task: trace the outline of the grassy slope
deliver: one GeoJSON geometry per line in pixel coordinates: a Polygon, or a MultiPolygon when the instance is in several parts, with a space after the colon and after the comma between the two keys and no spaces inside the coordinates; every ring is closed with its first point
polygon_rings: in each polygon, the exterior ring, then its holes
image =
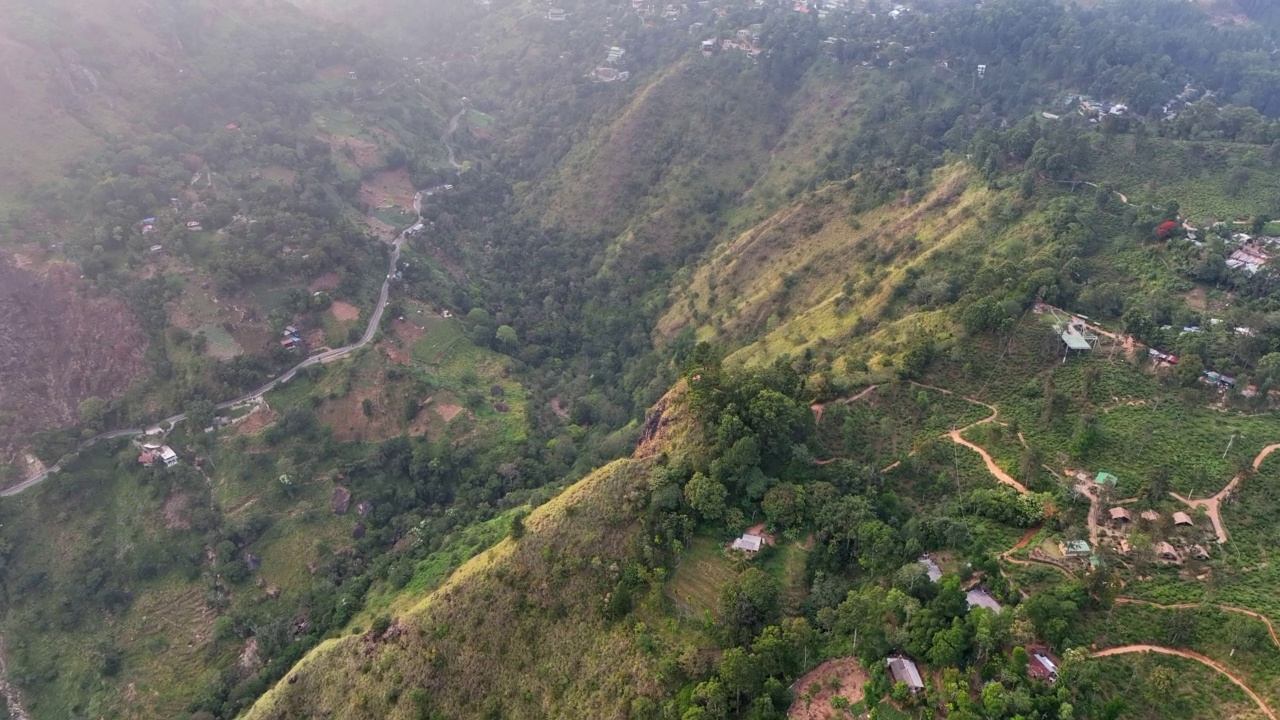
{"type": "Polygon", "coordinates": [[[322,710],[347,718],[414,718],[425,707],[443,717],[491,716],[513,718],[598,717],[627,712],[633,698],[658,695],[655,661],[640,652],[630,628],[604,621],[601,610],[634,550],[638,526],[634,518],[655,458],[639,455],[603,467],[535,511],[526,521],[526,534],[519,540],[507,539],[464,565],[441,587],[398,614],[392,625],[401,629],[398,637],[377,639],[365,632],[326,642],[302,661],[286,680],[262,698],[245,717],[258,719],[310,716],[322,710]]]}
{"type": "MultiPolygon", "coordinates": [[[[696,274],[685,293],[685,302],[675,302],[659,324],[659,335],[672,336],[692,320],[700,320],[699,337],[731,343],[756,339],[734,356],[744,361],[766,362],[784,352],[796,353],[824,338],[835,341],[849,334],[858,324],[878,320],[891,299],[893,289],[908,267],[925,265],[933,253],[963,241],[972,245],[974,230],[993,202],[989,192],[972,186],[972,175],[958,164],[939,171],[933,190],[923,197],[853,216],[844,211],[843,191],[833,186],[783,208],[763,223],[718,248],[696,274]],[[849,309],[840,312],[835,302],[847,280],[856,283],[857,292],[849,309]],[[902,239],[918,238],[916,248],[905,248],[902,239]]],[[[928,314],[921,314],[916,320],[932,325],[928,314]]]]}
{"type": "MultiPolygon", "coordinates": [[[[623,254],[683,257],[698,236],[713,232],[702,215],[722,198],[742,195],[751,185],[783,128],[773,109],[781,100],[770,86],[747,72],[733,78],[727,69],[684,60],[673,65],[636,92],[629,103],[566,156],[554,178],[540,188],[530,200],[544,209],[543,223],[590,236],[602,233],[616,237],[605,266],[623,254]],[[727,108],[754,108],[751,112],[727,108]]],[[[727,64],[740,58],[722,58],[727,64]]]]}

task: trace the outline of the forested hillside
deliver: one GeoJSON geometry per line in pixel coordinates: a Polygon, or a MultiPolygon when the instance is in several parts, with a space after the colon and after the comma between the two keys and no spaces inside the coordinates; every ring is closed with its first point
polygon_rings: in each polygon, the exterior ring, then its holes
{"type": "Polygon", "coordinates": [[[1280,356],[1273,249],[1279,245],[1280,56],[1267,4],[1024,0],[750,4],[443,2],[166,3],[144,40],[178,72],[126,104],[127,13],[73,21],[60,48],[47,31],[73,3],[10,13],[29,50],[75,60],[105,81],[76,102],[110,109],[65,136],[83,150],[48,158],[59,170],[23,181],[6,227],[1,271],[32,289],[0,296],[7,307],[57,306],[32,322],[0,324],[0,337],[24,345],[0,367],[5,479],[45,481],[0,501],[6,700],[32,717],[341,718],[1041,718],[1273,717],[1280,701],[1271,546],[1280,356]],[[111,363],[37,364],[47,340],[111,349],[111,363]],[[120,321],[88,332],[94,312],[120,321]]]}

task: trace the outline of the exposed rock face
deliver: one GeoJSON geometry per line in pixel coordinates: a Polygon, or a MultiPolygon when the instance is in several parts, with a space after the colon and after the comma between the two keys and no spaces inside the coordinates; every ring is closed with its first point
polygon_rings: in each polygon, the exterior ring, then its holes
{"type": "Polygon", "coordinates": [[[9,256],[0,253],[0,450],[12,446],[23,436],[35,431],[68,425],[78,421],[78,404],[92,395],[108,400],[120,397],[143,372],[147,338],[124,300],[106,292],[95,296],[77,288],[80,272],[69,264],[56,263],[35,271],[19,267],[9,256]]]}
{"type": "Polygon", "coordinates": [[[351,491],[345,487],[337,486],[333,491],[331,500],[332,510],[336,515],[345,515],[349,508],[351,500],[351,491]]]}

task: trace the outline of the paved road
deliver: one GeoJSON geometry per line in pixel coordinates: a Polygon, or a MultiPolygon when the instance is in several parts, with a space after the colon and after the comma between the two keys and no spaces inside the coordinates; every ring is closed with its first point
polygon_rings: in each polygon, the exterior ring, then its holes
{"type": "MultiPolygon", "coordinates": [[[[390,283],[396,271],[402,247],[408,236],[407,230],[393,241],[387,277],[382,284],[379,298],[365,331],[359,342],[324,352],[307,358],[286,372],[253,391],[216,405],[217,410],[223,410],[261,396],[294,378],[300,370],[318,364],[327,363],[344,357],[369,344],[377,331],[389,299],[390,283]]],[[[72,453],[44,471],[0,492],[0,497],[14,496],[42,482],[51,475],[60,471],[62,462],[104,440],[126,437],[134,437],[145,434],[145,429],[130,428],[110,431],[95,436],[83,442],[72,453]]],[[[443,140],[447,150],[450,164],[457,169],[462,167],[456,160],[455,150],[450,140],[466,110],[465,106],[451,118],[443,140]]],[[[172,427],[186,419],[186,415],[181,413],[169,417],[155,424],[172,427]]],[[[424,193],[418,192],[414,199],[414,208],[418,216],[417,223],[425,222],[421,214],[421,200],[424,193]]]]}
{"type": "Polygon", "coordinates": [[[462,165],[456,161],[456,157],[455,150],[449,139],[456,130],[461,117],[466,113],[466,107],[451,117],[446,134],[444,138],[444,142],[448,153],[448,161],[453,168],[457,169],[461,169],[462,165]]]}
{"type": "MultiPolygon", "coordinates": [[[[307,358],[286,372],[254,390],[238,397],[218,404],[215,408],[223,410],[261,396],[294,378],[300,370],[318,364],[330,362],[347,356],[370,343],[377,331],[389,299],[391,277],[395,274],[402,247],[407,235],[403,233],[393,241],[387,276],[382,285],[378,301],[363,335],[357,343],[323,352],[307,358]]],[[[95,436],[83,442],[72,453],[44,471],[0,492],[0,497],[14,496],[42,482],[51,475],[60,471],[62,463],[69,458],[91,447],[100,441],[124,437],[133,437],[145,434],[145,429],[130,428],[110,431],[95,436]]],[[[157,425],[172,427],[186,419],[186,415],[181,413],[161,420],[157,425]]]]}

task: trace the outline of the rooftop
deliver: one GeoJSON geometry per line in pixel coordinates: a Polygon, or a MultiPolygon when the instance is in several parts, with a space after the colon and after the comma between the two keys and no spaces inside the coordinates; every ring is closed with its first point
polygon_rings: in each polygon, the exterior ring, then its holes
{"type": "Polygon", "coordinates": [[[886,659],[886,665],[894,682],[903,682],[913,690],[919,690],[925,688],[917,666],[911,659],[900,656],[893,656],[886,659]]]}
{"type": "Polygon", "coordinates": [[[965,595],[969,608],[984,607],[998,614],[1002,611],[1002,607],[998,601],[985,590],[978,588],[974,588],[965,595]]]}
{"type": "Polygon", "coordinates": [[[746,534],[734,540],[731,547],[735,549],[751,553],[758,552],[763,544],[763,538],[759,536],[751,534],[746,534]]]}

